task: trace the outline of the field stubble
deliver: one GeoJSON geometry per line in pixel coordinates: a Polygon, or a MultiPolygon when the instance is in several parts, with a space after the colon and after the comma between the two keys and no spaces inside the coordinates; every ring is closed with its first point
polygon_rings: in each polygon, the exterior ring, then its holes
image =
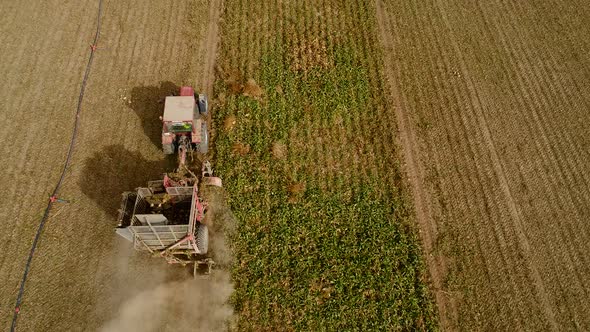
{"type": "Polygon", "coordinates": [[[589,46],[585,38],[587,13],[574,13],[566,3],[557,1],[550,5],[519,3],[458,4],[454,2],[398,3],[383,0],[380,20],[394,96],[400,118],[408,120],[404,136],[420,138],[403,148],[420,157],[410,173],[414,178],[417,205],[426,207],[418,218],[425,235],[423,239],[437,297],[443,327],[463,329],[588,329],[589,277],[587,258],[588,244],[583,239],[589,232],[586,221],[589,217],[588,174],[588,128],[579,125],[587,120],[588,90],[588,59],[578,56],[589,46]]]}

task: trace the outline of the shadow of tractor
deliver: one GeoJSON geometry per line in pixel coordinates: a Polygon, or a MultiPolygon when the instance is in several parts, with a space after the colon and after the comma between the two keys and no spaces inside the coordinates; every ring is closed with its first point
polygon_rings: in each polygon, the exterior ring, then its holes
{"type": "Polygon", "coordinates": [[[163,113],[165,97],[178,94],[180,87],[173,83],[168,81],[162,81],[159,86],[146,86],[134,87],[131,91],[131,101],[128,105],[137,115],[140,119],[144,132],[154,145],[161,149],[161,140],[162,122],[158,119],[163,113]]]}
{"type": "Polygon", "coordinates": [[[148,181],[162,179],[162,174],[175,168],[175,156],[167,157],[157,161],[147,160],[138,152],[130,151],[121,145],[110,145],[95,153],[90,157],[86,159],[83,168],[82,175],[79,185],[84,194],[95,201],[108,215],[117,218],[122,193],[126,191],[132,191],[138,187],[146,186],[148,181]]]}

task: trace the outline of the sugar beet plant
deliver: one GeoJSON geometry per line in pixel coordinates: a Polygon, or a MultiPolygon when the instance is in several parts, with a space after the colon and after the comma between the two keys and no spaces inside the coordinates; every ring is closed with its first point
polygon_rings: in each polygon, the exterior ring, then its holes
{"type": "Polygon", "coordinates": [[[216,90],[215,129],[215,162],[227,188],[229,202],[238,223],[233,241],[236,260],[232,269],[235,292],[232,300],[238,316],[238,328],[245,330],[431,330],[436,328],[433,310],[424,281],[424,267],[417,238],[411,223],[409,206],[400,181],[394,123],[381,77],[381,56],[375,31],[374,8],[361,2],[270,2],[226,1],[216,90]]]}

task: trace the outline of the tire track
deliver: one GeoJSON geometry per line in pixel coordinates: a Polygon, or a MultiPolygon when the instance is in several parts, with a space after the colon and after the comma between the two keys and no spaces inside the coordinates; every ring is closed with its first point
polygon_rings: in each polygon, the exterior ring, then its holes
{"type": "MultiPolygon", "coordinates": [[[[567,105],[569,110],[574,111],[578,110],[585,114],[586,106],[576,107],[575,103],[578,99],[574,94],[570,94],[564,87],[573,85],[563,81],[565,76],[554,74],[567,71],[554,56],[555,51],[552,47],[542,55],[547,58],[542,58],[536,63],[534,62],[535,56],[529,51],[532,49],[538,49],[548,46],[542,45],[537,45],[534,43],[535,39],[531,32],[527,31],[519,31],[520,35],[525,34],[528,38],[520,38],[521,43],[516,45],[527,44],[527,47],[521,46],[520,49],[530,66],[531,71],[538,80],[531,80],[535,87],[535,91],[540,91],[536,95],[542,101],[544,106],[549,109],[563,105],[567,105]],[[548,82],[548,87],[536,82],[548,82]]],[[[562,154],[560,149],[553,149],[552,145],[548,144],[547,146],[553,154],[559,157],[559,160],[564,160],[571,173],[584,182],[585,187],[590,186],[587,176],[587,172],[576,172],[581,168],[577,159],[564,158],[567,156],[562,154]],[[572,166],[572,161],[575,165],[572,166]]],[[[559,121],[560,126],[557,132],[562,139],[556,140],[556,144],[565,140],[567,148],[579,147],[571,137],[571,131],[563,127],[561,121],[559,121]]],[[[520,8],[516,3],[511,8],[515,14],[521,12],[520,17],[526,17],[528,12],[535,16],[535,21],[542,20],[535,15],[536,11],[534,8],[520,8]]],[[[547,126],[542,126],[549,121],[539,121],[539,126],[544,139],[549,142],[546,135],[547,130],[547,126]]],[[[545,25],[541,25],[538,30],[545,34],[550,35],[551,31],[544,29],[545,25]]],[[[556,162],[555,166],[560,168],[560,174],[565,174],[561,168],[561,164],[556,162]]],[[[534,115],[538,118],[544,114],[540,115],[533,109],[534,115]]],[[[584,153],[583,148],[577,151],[577,153],[584,153]]],[[[562,117],[557,117],[552,120],[561,120],[562,117]]],[[[523,79],[528,79],[527,75],[523,75],[523,79]]]]}
{"type": "MultiPolygon", "coordinates": [[[[490,253],[498,249],[502,257],[502,261],[494,264],[491,268],[503,270],[507,266],[521,266],[514,260],[514,256],[507,252],[509,249],[508,245],[516,242],[513,238],[513,232],[502,223],[491,223],[496,244],[488,247],[485,252],[490,253]]],[[[486,146],[481,144],[481,138],[474,141],[469,140],[469,146],[477,147],[478,151],[482,151],[483,155],[478,155],[473,149],[472,152],[475,157],[473,160],[480,178],[477,182],[481,191],[483,190],[482,183],[494,184],[495,175],[491,173],[487,167],[480,167],[484,164],[488,165],[492,163],[485,151],[487,150],[486,146]]],[[[519,294],[518,282],[511,276],[515,273],[511,271],[505,271],[489,281],[497,279],[501,280],[507,276],[508,280],[502,281],[496,286],[505,287],[510,284],[513,289],[511,293],[519,294]]],[[[489,196],[483,192],[479,194],[484,200],[475,206],[484,206],[489,210],[488,202],[494,202],[493,208],[500,214],[502,198],[495,195],[489,196]]],[[[466,124],[471,130],[470,136],[475,137],[479,137],[478,123],[474,116],[467,117],[462,112],[461,117],[461,122],[466,124]]],[[[459,105],[471,105],[465,109],[473,112],[473,108],[479,106],[474,104],[471,98],[467,94],[459,103],[459,105]]],[[[495,217],[490,215],[488,210],[487,215],[487,220],[502,220],[509,216],[498,215],[495,217]]],[[[455,94],[460,93],[456,88],[464,82],[457,80],[456,84],[451,88],[455,89],[455,94]]],[[[484,241],[490,232],[485,232],[483,236],[479,236],[479,241],[484,241]]],[[[499,294],[493,297],[488,296],[484,298],[490,299],[498,297],[499,294]]],[[[512,315],[506,311],[505,314],[512,315]]],[[[482,217],[486,214],[480,214],[482,217]]],[[[522,308],[522,305],[516,308],[522,308]]],[[[522,318],[522,312],[519,311],[522,318]]],[[[516,318],[516,322],[520,321],[516,318]]],[[[476,225],[474,229],[478,228],[476,225]]]]}
{"type": "MultiPolygon", "coordinates": [[[[522,38],[520,44],[532,44],[525,47],[521,47],[521,50],[526,57],[532,72],[538,80],[542,78],[542,82],[548,82],[548,86],[538,83],[533,79],[535,90],[540,92],[535,94],[545,107],[544,109],[551,109],[566,105],[568,110],[573,111],[584,112],[588,105],[577,105],[578,98],[572,93],[569,93],[565,87],[577,84],[571,80],[567,81],[563,75],[556,75],[555,73],[562,73],[567,71],[554,56],[555,51],[552,49],[544,54],[548,58],[541,62],[542,68],[538,65],[533,65],[534,55],[530,53],[530,49],[539,49],[539,47],[529,41],[534,40],[533,36],[526,36],[529,38],[522,38]]],[[[573,132],[569,127],[563,126],[561,117],[553,118],[552,121],[548,121],[543,117],[543,113],[539,114],[533,108],[532,112],[536,119],[547,148],[556,158],[551,158],[555,168],[559,170],[556,174],[563,177],[571,172],[573,178],[581,181],[585,187],[590,187],[587,172],[583,171],[585,165],[579,162],[578,158],[573,159],[568,157],[569,154],[565,154],[563,148],[553,147],[553,144],[566,143],[564,147],[568,149],[576,148],[575,154],[583,154],[586,150],[578,148],[581,146],[570,136],[573,132]],[[547,123],[560,124],[555,132],[560,136],[551,145],[546,133],[551,132],[545,124],[547,123]],[[565,168],[557,160],[563,160],[565,168]]],[[[526,9],[522,8],[514,8],[515,13],[521,12],[526,13],[526,9]]],[[[582,192],[585,196],[585,201],[590,201],[588,192],[582,192]]],[[[543,29],[542,33],[550,35],[551,31],[544,30],[542,25],[539,30],[543,29]]],[[[537,10],[530,10],[534,15],[537,10]]],[[[536,21],[541,18],[535,17],[536,21]]],[[[530,34],[526,30],[525,34],[530,34]]],[[[524,79],[528,79],[525,74],[524,79]]],[[[569,186],[564,187],[569,190],[569,186]]],[[[570,190],[570,195],[574,197],[570,190]]]]}
{"type": "MultiPolygon", "coordinates": [[[[439,312],[449,313],[439,315],[443,327],[453,326],[447,318],[456,316],[456,309],[452,301],[442,294],[444,276],[442,271],[446,269],[446,262],[437,255],[433,255],[435,239],[438,235],[438,228],[432,217],[431,208],[422,184],[424,177],[424,172],[421,168],[418,157],[418,140],[415,132],[410,129],[410,120],[398,88],[392,80],[396,75],[390,61],[384,61],[384,72],[389,81],[387,85],[390,93],[394,100],[398,101],[398,106],[394,108],[405,164],[404,169],[411,187],[416,216],[420,231],[420,235],[432,283],[439,312]]],[[[391,25],[382,0],[376,0],[376,8],[377,20],[381,42],[385,50],[393,49],[394,43],[390,34],[387,29],[391,25]]]]}
{"type": "MultiPolygon", "coordinates": [[[[585,259],[584,242],[576,235],[584,233],[584,228],[579,228],[581,221],[579,211],[572,199],[574,196],[565,180],[564,176],[568,171],[561,166],[560,160],[565,161],[565,165],[572,165],[568,163],[569,158],[553,148],[550,140],[546,133],[551,131],[551,127],[546,126],[548,122],[532,108],[533,118],[542,139],[540,142],[534,141],[539,153],[543,155],[544,167],[539,173],[542,180],[539,184],[544,193],[540,196],[550,199],[553,195],[552,204],[564,217],[563,221],[559,226],[547,219],[551,212],[537,214],[535,218],[542,220],[547,230],[542,230],[543,234],[539,238],[548,237],[555,239],[548,242],[551,255],[549,257],[558,256],[546,267],[553,272],[548,276],[553,278],[553,283],[561,286],[560,294],[567,294],[576,289],[575,301],[579,300],[579,294],[585,294],[588,298],[588,290],[583,285],[584,278],[580,273],[585,270],[584,274],[588,275],[587,264],[577,262],[580,258],[585,259]],[[566,270],[571,270],[570,275],[577,277],[573,283],[568,282],[571,278],[554,278],[566,270]],[[560,189],[565,190],[570,195],[558,195],[560,189]],[[567,211],[573,211],[574,215],[566,215],[567,211]],[[559,250],[550,248],[555,245],[559,246],[559,250]],[[571,226],[578,226],[578,230],[572,230],[571,226]]],[[[518,51],[524,52],[527,62],[530,66],[526,72],[530,72],[535,77],[531,80],[523,74],[522,79],[533,87],[529,89],[538,96],[537,106],[539,110],[552,108],[551,104],[553,100],[561,100],[565,94],[561,84],[557,84],[556,77],[551,75],[552,68],[556,68],[556,63],[549,67],[541,67],[533,65],[534,56],[530,54],[529,49],[534,47],[530,46],[518,51]],[[548,82],[548,85],[542,85],[535,82],[540,81],[548,82]],[[554,94],[552,98],[547,97],[554,94]]],[[[579,305],[569,308],[567,312],[572,313],[579,309],[579,305]]],[[[573,299],[563,301],[564,306],[569,306],[573,299]]],[[[566,129],[561,129],[560,132],[570,132],[566,129]]],[[[533,104],[535,98],[530,97],[533,104]]],[[[514,9],[514,14],[520,11],[514,9]]],[[[568,320],[573,322],[573,316],[568,320]]],[[[536,209],[541,212],[544,208],[536,209]]],[[[527,40],[533,40],[530,36],[527,40]]],[[[524,39],[522,43],[527,43],[524,39]]],[[[525,72],[522,68],[520,72],[525,72]]]]}
{"type": "MultiPolygon", "coordinates": [[[[459,140],[454,144],[459,145],[464,141],[468,141],[468,146],[475,147],[470,149],[471,161],[467,160],[466,166],[474,165],[477,176],[471,187],[463,187],[471,191],[476,190],[481,200],[474,203],[466,204],[466,206],[474,206],[485,220],[502,220],[510,217],[502,215],[502,198],[484,189],[484,183],[493,184],[495,177],[488,168],[481,166],[492,164],[486,153],[487,147],[480,144],[481,140],[477,138],[479,132],[478,125],[473,116],[467,116],[462,112],[458,122],[464,125],[459,132],[469,133],[463,140],[459,140]],[[474,136],[475,140],[469,138],[474,136]],[[477,152],[482,151],[483,155],[477,152]],[[485,206],[485,210],[480,209],[485,206]]],[[[521,266],[522,264],[510,251],[509,245],[515,243],[513,232],[502,223],[489,223],[493,228],[478,235],[478,242],[487,243],[485,251],[489,257],[491,252],[499,251],[502,260],[487,267],[494,270],[497,275],[488,279],[487,283],[508,278],[493,287],[511,287],[510,293],[520,295],[522,287],[527,289],[527,285],[521,277],[513,277],[514,271],[504,270],[506,266],[521,266]],[[494,235],[495,243],[490,245],[488,238],[490,233],[494,235]]],[[[471,105],[465,109],[470,110],[478,105],[473,105],[471,99],[460,92],[459,87],[462,82],[457,79],[456,84],[451,84],[441,91],[454,91],[453,96],[463,96],[456,105],[471,105]]],[[[519,311],[520,318],[515,318],[514,322],[518,323],[528,316],[520,310],[525,306],[520,305],[510,311],[519,311]]],[[[485,298],[497,298],[506,292],[499,292],[495,294],[485,298]]],[[[482,229],[481,225],[472,224],[472,230],[482,229]]],[[[446,70],[452,70],[451,63],[445,61],[446,70]]],[[[440,22],[431,21],[431,26],[440,26],[440,22]]],[[[432,43],[438,43],[439,38],[434,38],[432,43]]],[[[449,59],[450,55],[445,55],[442,59],[449,59]]],[[[513,301],[520,301],[521,297],[516,297],[513,301]]],[[[443,123],[452,123],[457,122],[452,120],[443,123]]],[[[504,312],[511,317],[511,312],[504,312]]],[[[457,174],[463,173],[459,168],[457,174]]],[[[468,197],[467,201],[472,200],[468,197]]]]}
{"type": "MultiPolygon", "coordinates": [[[[549,265],[551,270],[556,271],[551,275],[557,275],[558,270],[554,270],[565,260],[571,262],[562,268],[567,269],[575,265],[572,255],[566,255],[566,257],[558,259],[553,259],[553,263],[549,265]]],[[[545,183],[542,188],[549,188],[550,189],[544,191],[543,197],[550,197],[555,191],[556,187],[555,185],[551,186],[556,181],[551,177],[547,180],[550,186],[548,187],[545,183]]],[[[546,174],[556,173],[559,177],[559,172],[553,172],[546,169],[542,169],[535,172],[542,177],[546,174]]],[[[560,209],[564,211],[562,199],[561,197],[556,197],[555,201],[560,209]]],[[[543,154],[544,148],[540,148],[538,140],[534,140],[534,144],[536,147],[539,154],[543,154]]],[[[566,254],[577,251],[575,247],[569,246],[568,250],[565,251],[566,254]]],[[[562,239],[564,229],[559,227],[552,233],[557,234],[562,233],[562,239]]],[[[541,124],[540,120],[537,119],[537,125],[541,128],[543,132],[542,136],[544,136],[545,129],[541,124]]],[[[543,220],[543,215],[538,214],[532,218],[534,219],[543,220]]],[[[532,88],[525,88],[521,87],[519,91],[525,91],[525,95],[532,88]]],[[[565,250],[553,250],[550,251],[558,254],[563,254],[565,250]]],[[[543,160],[553,160],[555,159],[545,156],[543,160]]],[[[566,286],[562,284],[561,289],[561,293],[563,293],[566,286]]],[[[531,97],[528,103],[536,103],[531,97]]],[[[579,274],[575,271],[571,271],[574,275],[579,274]]],[[[548,245],[550,246],[556,242],[552,241],[548,245]]],[[[522,105],[523,109],[528,107],[526,105],[522,105]]],[[[568,246],[569,242],[565,241],[565,245],[568,246]]],[[[549,227],[553,227],[553,225],[549,223],[549,227]]],[[[544,146],[548,147],[548,143],[544,146]]],[[[537,107],[544,107],[540,105],[537,107]]],[[[507,49],[507,46],[503,47],[507,49]]],[[[531,72],[529,70],[525,72],[531,72]]],[[[559,280],[557,282],[559,285],[559,280]]],[[[533,110],[533,112],[537,112],[533,110]]]]}
{"type": "Polygon", "coordinates": [[[584,109],[585,95],[576,96],[580,75],[570,77],[571,63],[556,61],[566,56],[561,45],[572,43],[572,39],[560,32],[563,42],[556,35],[543,54],[540,49],[556,30],[555,18],[541,26],[533,23],[542,21],[535,9],[525,3],[484,7],[485,13],[457,3],[445,4],[437,3],[446,23],[431,14],[429,4],[399,6],[395,12],[397,40],[392,42],[405,50],[395,52],[401,66],[396,73],[403,98],[404,108],[412,111],[410,129],[420,130],[421,120],[444,124],[420,133],[417,150],[423,148],[425,155],[421,162],[432,165],[431,169],[423,168],[426,182],[431,175],[440,181],[423,184],[425,191],[444,193],[439,202],[430,200],[433,221],[439,228],[439,233],[454,229],[461,240],[475,251],[456,255],[467,267],[459,275],[473,292],[460,307],[467,314],[463,322],[481,328],[549,327],[544,319],[543,306],[534,297],[535,274],[528,265],[532,261],[544,286],[555,317],[555,326],[572,326],[582,330],[588,288],[583,279],[588,274],[583,239],[587,231],[582,222],[587,213],[584,168],[583,136],[579,134],[583,128],[575,120],[583,120],[577,112],[584,109]],[[528,255],[518,248],[519,223],[531,249],[528,255]],[[558,119],[548,110],[574,109],[558,119]],[[444,30],[433,30],[441,26],[455,30],[448,42],[444,30]],[[515,212],[506,206],[507,196],[517,208],[516,215],[520,220],[514,220],[515,212]],[[494,23],[488,21],[500,13],[507,13],[494,23]],[[472,271],[486,268],[487,275],[478,275],[472,271]],[[467,68],[473,76],[466,77],[472,82],[463,82],[467,68]],[[455,72],[454,64],[460,61],[464,67],[455,72]],[[482,126],[487,128],[488,137],[482,132],[482,126]],[[481,215],[481,223],[474,219],[481,215]],[[444,214],[447,218],[435,219],[444,214]]]}

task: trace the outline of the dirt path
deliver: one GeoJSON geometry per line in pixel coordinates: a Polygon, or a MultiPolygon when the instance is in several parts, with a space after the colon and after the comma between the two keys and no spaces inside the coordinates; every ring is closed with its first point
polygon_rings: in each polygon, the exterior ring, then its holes
{"type": "MultiPolygon", "coordinates": [[[[383,65],[388,79],[387,85],[390,90],[391,97],[395,104],[394,108],[399,132],[399,140],[403,149],[403,154],[405,161],[405,170],[412,193],[415,210],[416,220],[418,224],[424,252],[428,267],[436,302],[439,312],[445,312],[445,315],[439,314],[443,328],[449,327],[448,316],[453,317],[457,314],[453,302],[453,298],[448,296],[448,292],[444,291],[442,284],[444,279],[445,259],[434,251],[434,244],[438,235],[437,226],[430,212],[428,193],[423,189],[424,171],[419,161],[418,138],[415,132],[410,125],[408,111],[399,92],[400,88],[395,80],[394,63],[386,60],[383,65]]],[[[382,0],[376,0],[376,9],[380,40],[386,53],[390,51],[394,46],[393,38],[394,34],[387,28],[391,25],[389,16],[384,10],[382,0]]]]}
{"type": "Polygon", "coordinates": [[[212,100],[213,94],[213,90],[215,79],[215,66],[220,35],[219,32],[219,22],[223,9],[223,0],[212,0],[209,7],[207,31],[204,41],[200,48],[199,55],[203,54],[205,58],[201,60],[202,73],[197,79],[197,86],[201,87],[212,100]]]}

